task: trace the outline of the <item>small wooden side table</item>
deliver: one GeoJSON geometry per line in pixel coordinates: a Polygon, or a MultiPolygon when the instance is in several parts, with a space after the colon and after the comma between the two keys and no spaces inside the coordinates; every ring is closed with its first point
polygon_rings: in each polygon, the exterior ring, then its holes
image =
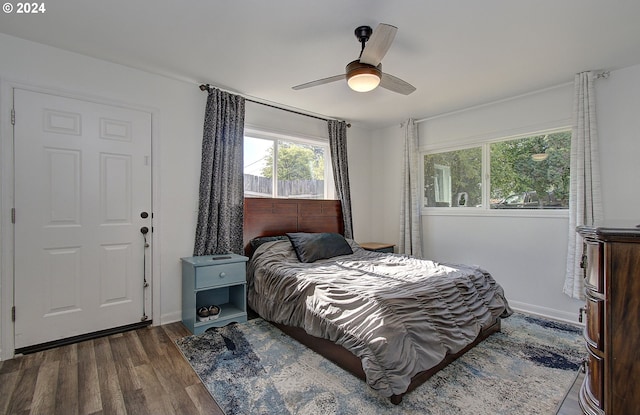
{"type": "Polygon", "coordinates": [[[359,244],[363,249],[371,251],[387,253],[394,253],[394,250],[395,244],[382,243],[374,242],[366,242],[364,243],[359,243],[359,244]]]}

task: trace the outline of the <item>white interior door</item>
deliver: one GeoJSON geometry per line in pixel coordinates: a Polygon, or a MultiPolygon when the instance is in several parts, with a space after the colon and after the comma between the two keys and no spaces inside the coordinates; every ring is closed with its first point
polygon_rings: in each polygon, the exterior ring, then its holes
{"type": "Polygon", "coordinates": [[[146,305],[144,280],[150,281],[150,266],[144,266],[145,254],[150,265],[151,247],[145,248],[141,227],[151,228],[151,113],[19,89],[14,89],[15,124],[14,129],[15,173],[15,349],[140,322],[146,305]]]}

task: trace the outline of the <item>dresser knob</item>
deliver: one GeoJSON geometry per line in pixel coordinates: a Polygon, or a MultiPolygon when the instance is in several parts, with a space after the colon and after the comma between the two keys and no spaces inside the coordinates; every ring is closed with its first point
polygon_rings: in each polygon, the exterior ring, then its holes
{"type": "Polygon", "coordinates": [[[581,256],[580,267],[581,268],[585,269],[587,267],[587,263],[588,259],[586,254],[584,254],[581,256]]]}
{"type": "Polygon", "coordinates": [[[225,272],[221,272],[219,275],[220,278],[224,278],[226,277],[226,273],[225,272]]]}
{"type": "Polygon", "coordinates": [[[581,368],[582,373],[586,373],[589,365],[589,361],[586,358],[582,360],[581,364],[581,368]]]}

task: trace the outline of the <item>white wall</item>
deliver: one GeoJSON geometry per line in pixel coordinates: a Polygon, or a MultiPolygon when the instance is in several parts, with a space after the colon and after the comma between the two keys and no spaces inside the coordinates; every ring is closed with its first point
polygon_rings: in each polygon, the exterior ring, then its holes
{"type": "Polygon", "coordinates": [[[601,159],[602,191],[605,219],[612,221],[621,221],[640,224],[640,193],[639,189],[640,173],[640,65],[611,72],[609,79],[599,79],[596,84],[596,102],[600,152],[601,159]]]}
{"type": "Polygon", "coordinates": [[[371,175],[370,168],[372,156],[373,140],[373,136],[370,131],[353,126],[347,131],[349,172],[354,239],[360,242],[365,242],[374,240],[372,230],[370,225],[372,220],[372,189],[374,186],[371,175]]]}
{"type": "Polygon", "coordinates": [[[373,146],[371,154],[370,170],[371,178],[371,229],[373,241],[397,244],[399,237],[400,205],[403,181],[402,174],[404,135],[399,123],[373,132],[373,146]]]}
{"type": "MultiPolygon", "coordinates": [[[[180,258],[192,255],[197,206],[202,128],[206,94],[199,90],[196,83],[180,81],[16,38],[0,34],[0,81],[2,81],[0,119],[4,121],[0,135],[3,144],[10,143],[13,130],[7,122],[11,104],[11,85],[18,84],[55,91],[75,96],[148,109],[153,114],[154,166],[155,193],[154,198],[154,261],[153,278],[155,298],[153,315],[155,324],[181,320],[181,289],[180,258]]],[[[355,235],[367,237],[370,220],[368,192],[370,180],[368,168],[369,148],[367,132],[354,127],[349,130],[349,157],[354,163],[350,173],[354,188],[355,235]]],[[[249,103],[247,107],[246,122],[251,125],[312,136],[327,137],[326,123],[249,103]]],[[[8,311],[12,304],[12,292],[6,284],[0,287],[0,348],[0,358],[5,358],[13,354],[7,345],[12,343],[13,330],[8,311]]],[[[1,226],[3,233],[12,229],[4,209],[11,206],[11,185],[10,154],[2,154],[2,188],[0,194],[0,205],[3,209],[1,226]]],[[[12,281],[11,254],[11,242],[3,238],[0,266],[3,282],[12,281]]]]}

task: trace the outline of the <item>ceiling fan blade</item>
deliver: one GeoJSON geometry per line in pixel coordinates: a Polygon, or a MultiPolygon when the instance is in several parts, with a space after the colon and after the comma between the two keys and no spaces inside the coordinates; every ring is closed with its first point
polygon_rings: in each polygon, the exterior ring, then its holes
{"type": "Polygon", "coordinates": [[[297,90],[308,88],[324,84],[341,80],[345,79],[346,75],[344,74],[340,74],[342,75],[337,75],[330,77],[317,80],[302,84],[298,85],[292,87],[292,89],[297,90]]]}
{"type": "Polygon", "coordinates": [[[360,58],[359,62],[376,66],[380,63],[390,47],[395,37],[397,31],[397,27],[388,24],[380,23],[373,32],[370,38],[365,45],[360,58]]]}
{"type": "Polygon", "coordinates": [[[394,76],[384,73],[382,75],[381,81],[379,86],[394,92],[399,93],[405,95],[409,95],[417,89],[410,84],[394,76]]]}

